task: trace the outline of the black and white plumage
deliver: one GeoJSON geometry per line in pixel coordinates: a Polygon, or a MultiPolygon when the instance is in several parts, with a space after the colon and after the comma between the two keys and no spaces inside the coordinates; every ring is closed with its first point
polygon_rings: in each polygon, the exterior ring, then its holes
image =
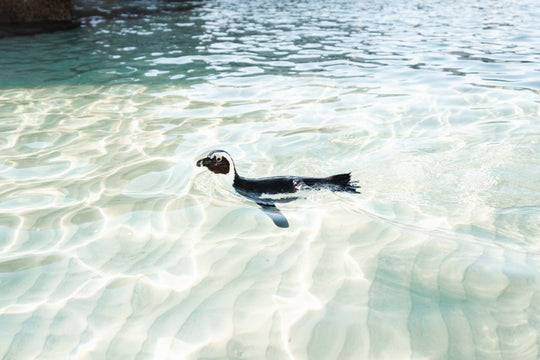
{"type": "Polygon", "coordinates": [[[257,203],[278,227],[289,227],[287,219],[281,213],[274,203],[287,202],[297,199],[293,196],[275,199],[274,197],[264,197],[269,195],[292,194],[302,190],[311,190],[328,189],[334,191],[338,191],[354,193],[358,193],[358,186],[352,182],[350,173],[345,173],[322,178],[312,177],[288,176],[282,176],[259,178],[248,178],[240,176],[237,172],[232,157],[226,151],[220,150],[213,150],[206,157],[197,161],[196,165],[199,167],[203,166],[217,174],[224,175],[227,180],[239,194],[257,203]]]}

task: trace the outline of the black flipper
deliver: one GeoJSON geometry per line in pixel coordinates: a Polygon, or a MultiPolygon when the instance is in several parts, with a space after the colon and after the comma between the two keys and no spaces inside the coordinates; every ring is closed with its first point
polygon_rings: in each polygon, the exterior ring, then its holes
{"type": "Polygon", "coordinates": [[[282,199],[261,198],[248,192],[237,190],[238,193],[248,199],[255,202],[256,204],[260,206],[262,211],[272,220],[275,225],[281,228],[288,228],[289,224],[286,218],[275,205],[276,202],[281,202],[285,203],[297,199],[296,197],[290,197],[282,199]]]}
{"type": "Polygon", "coordinates": [[[289,224],[286,218],[275,205],[275,204],[268,202],[270,201],[265,200],[264,202],[257,202],[257,203],[261,208],[264,213],[271,218],[275,225],[281,228],[288,228],[289,224]]]}

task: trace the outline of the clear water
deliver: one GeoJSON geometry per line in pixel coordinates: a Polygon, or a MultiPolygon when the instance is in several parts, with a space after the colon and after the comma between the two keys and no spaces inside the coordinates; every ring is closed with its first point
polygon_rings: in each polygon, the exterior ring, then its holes
{"type": "Polygon", "coordinates": [[[136,2],[144,14],[109,3],[96,3],[113,15],[87,17],[78,31],[0,40],[0,359],[203,359],[363,359],[367,358],[536,359],[540,356],[540,51],[539,8],[536,1],[397,1],[330,1],[209,1],[192,3],[136,2]],[[234,155],[240,174],[253,177],[286,174],[322,176],[349,170],[362,186],[362,195],[318,191],[280,207],[292,226],[280,230],[254,204],[236,195],[213,175],[194,166],[197,159],[215,147],[225,149],[234,155]]]}

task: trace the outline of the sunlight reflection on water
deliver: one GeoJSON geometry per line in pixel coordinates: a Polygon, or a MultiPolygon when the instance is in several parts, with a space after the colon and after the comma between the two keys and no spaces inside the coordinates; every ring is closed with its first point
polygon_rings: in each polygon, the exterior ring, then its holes
{"type": "Polygon", "coordinates": [[[163,5],[161,12],[95,17],[76,31],[18,39],[0,39],[1,63],[5,76],[0,83],[0,328],[0,356],[7,358],[199,358],[203,357],[238,358],[537,358],[540,307],[538,285],[540,158],[538,47],[533,40],[537,10],[532,3],[515,4],[413,3],[347,1],[277,2],[260,0],[252,2],[209,1],[180,12],[163,5]],[[195,167],[195,160],[214,148],[225,148],[234,156],[239,173],[252,177],[288,174],[319,176],[350,171],[362,187],[362,195],[316,192],[279,206],[292,227],[280,230],[253,204],[222,185],[218,178],[195,167]]]}

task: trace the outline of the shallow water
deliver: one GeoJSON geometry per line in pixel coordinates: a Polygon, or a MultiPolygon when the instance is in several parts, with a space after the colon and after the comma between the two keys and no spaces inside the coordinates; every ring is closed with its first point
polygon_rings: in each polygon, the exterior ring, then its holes
{"type": "Polygon", "coordinates": [[[211,1],[186,4],[137,2],[138,10],[98,1],[103,14],[84,17],[81,30],[32,37],[0,39],[0,357],[7,359],[118,359],[241,358],[252,359],[473,358],[536,359],[539,355],[540,311],[540,47],[537,23],[540,13],[534,1],[412,1],[211,1]],[[194,166],[196,160],[217,147],[233,154],[240,174],[253,177],[286,174],[324,176],[349,170],[362,187],[362,195],[318,191],[279,206],[291,227],[278,229],[258,207],[226,188],[217,177],[194,166]]]}

